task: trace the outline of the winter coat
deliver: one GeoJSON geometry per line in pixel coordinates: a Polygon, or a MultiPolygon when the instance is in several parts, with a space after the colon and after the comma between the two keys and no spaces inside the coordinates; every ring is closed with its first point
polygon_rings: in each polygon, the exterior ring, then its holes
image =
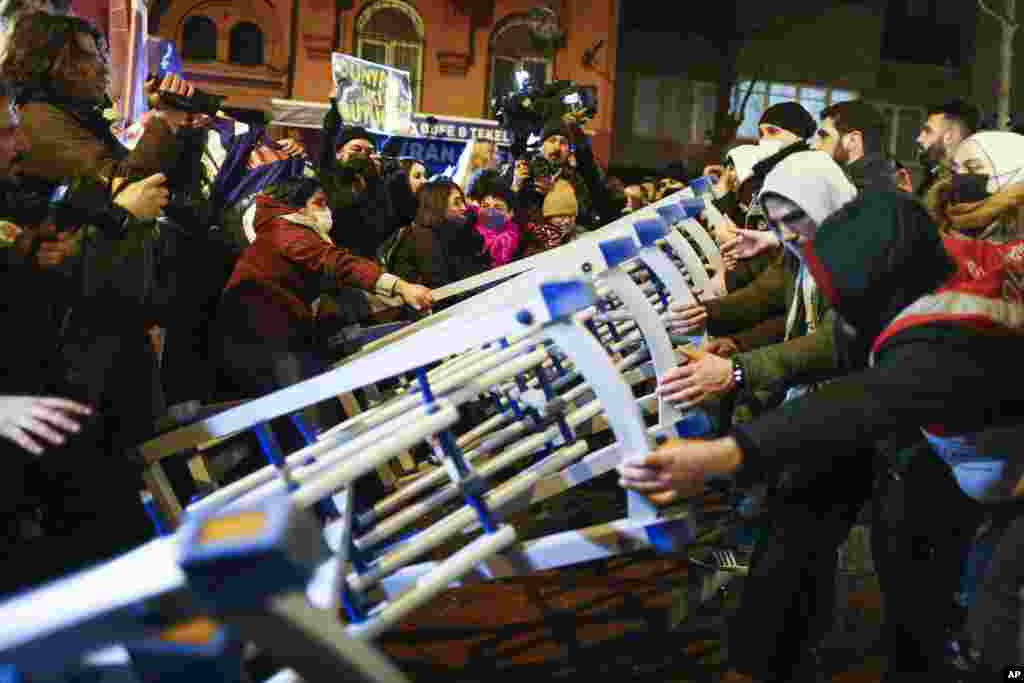
{"type": "Polygon", "coordinates": [[[475,215],[470,211],[470,218],[465,224],[457,226],[446,222],[430,228],[414,224],[404,233],[392,256],[394,274],[406,281],[420,284],[433,289],[482,273],[490,267],[490,258],[483,238],[475,228],[475,215]]]}
{"type": "Polygon", "coordinates": [[[296,213],[297,209],[282,204],[265,195],[258,195],[255,223],[256,239],[242,254],[225,289],[220,308],[220,322],[224,331],[239,339],[300,346],[310,342],[313,334],[313,302],[322,294],[343,286],[373,291],[384,272],[375,262],[352,254],[349,250],[335,246],[310,227],[287,220],[285,216],[296,213]]]}
{"type": "Polygon", "coordinates": [[[851,373],[750,423],[734,427],[733,435],[743,451],[743,471],[759,477],[804,460],[853,456],[902,429],[943,423],[949,433],[969,433],[1019,424],[1024,416],[1017,374],[1006,370],[1021,345],[1020,335],[998,330],[981,330],[961,320],[926,320],[880,338],[884,330],[907,308],[924,300],[955,278],[962,277],[943,244],[936,227],[918,201],[902,193],[866,193],[821,224],[814,241],[804,246],[804,257],[822,292],[836,310],[835,342],[851,373]],[[867,361],[873,346],[873,365],[867,361]]]}

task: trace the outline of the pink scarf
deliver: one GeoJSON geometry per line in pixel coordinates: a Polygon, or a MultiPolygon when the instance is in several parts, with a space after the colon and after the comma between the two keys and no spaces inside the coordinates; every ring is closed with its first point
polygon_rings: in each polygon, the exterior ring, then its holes
{"type": "Polygon", "coordinates": [[[483,237],[486,249],[492,258],[492,267],[502,266],[512,261],[518,251],[521,235],[519,226],[510,219],[499,229],[495,230],[488,227],[478,220],[475,226],[477,232],[483,237]]]}

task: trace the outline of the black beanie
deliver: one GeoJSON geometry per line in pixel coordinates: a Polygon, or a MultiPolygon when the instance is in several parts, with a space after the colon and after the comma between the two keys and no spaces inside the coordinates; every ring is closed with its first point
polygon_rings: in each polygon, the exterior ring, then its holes
{"type": "Polygon", "coordinates": [[[365,139],[374,145],[374,138],[365,128],[358,126],[346,126],[341,131],[338,138],[337,147],[342,147],[350,141],[358,139],[365,139]]]}
{"type": "Polygon", "coordinates": [[[790,101],[776,104],[765,110],[758,125],[772,125],[790,132],[802,139],[808,139],[815,133],[817,126],[814,118],[803,106],[796,102],[790,101]]]}

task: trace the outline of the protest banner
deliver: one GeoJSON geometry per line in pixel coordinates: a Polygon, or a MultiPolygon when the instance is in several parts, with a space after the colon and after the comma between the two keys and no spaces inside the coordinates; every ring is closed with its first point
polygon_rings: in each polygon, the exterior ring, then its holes
{"type": "Polygon", "coordinates": [[[348,125],[362,126],[375,133],[389,134],[405,134],[411,129],[413,101],[409,72],[378,64],[340,53],[332,53],[332,75],[338,90],[338,108],[343,121],[348,125]]]}

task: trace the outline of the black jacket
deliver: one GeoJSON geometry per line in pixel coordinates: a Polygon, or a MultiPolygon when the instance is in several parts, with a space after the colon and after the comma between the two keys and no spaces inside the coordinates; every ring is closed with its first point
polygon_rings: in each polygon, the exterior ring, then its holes
{"type": "Polygon", "coordinates": [[[357,255],[375,260],[378,249],[394,231],[398,223],[390,198],[385,179],[377,175],[366,177],[367,190],[353,202],[341,200],[347,194],[342,190],[346,182],[341,176],[343,167],[336,159],[335,144],[343,122],[337,111],[336,100],[331,99],[329,110],[325,116],[320,145],[319,164],[319,178],[324,188],[333,217],[334,227],[330,235],[337,245],[348,248],[357,255]]]}
{"type": "Polygon", "coordinates": [[[874,367],[868,367],[866,353],[882,330],[909,304],[940,286],[955,271],[932,222],[915,198],[902,193],[871,193],[861,196],[825,221],[804,254],[823,294],[831,300],[837,313],[835,340],[847,368],[857,370],[750,423],[735,427],[733,434],[744,453],[743,472],[760,477],[806,459],[848,457],[864,452],[860,447],[880,441],[902,429],[942,424],[953,433],[971,433],[1024,421],[1024,404],[1016,374],[1006,370],[1020,346],[1020,337],[981,334],[963,326],[944,323],[914,326],[890,337],[876,350],[874,367]]]}
{"type": "Polygon", "coordinates": [[[894,191],[898,189],[895,183],[894,174],[896,170],[895,163],[881,155],[865,155],[859,159],[846,165],[844,169],[851,181],[856,187],[859,193],[870,191],[894,191]]]}

